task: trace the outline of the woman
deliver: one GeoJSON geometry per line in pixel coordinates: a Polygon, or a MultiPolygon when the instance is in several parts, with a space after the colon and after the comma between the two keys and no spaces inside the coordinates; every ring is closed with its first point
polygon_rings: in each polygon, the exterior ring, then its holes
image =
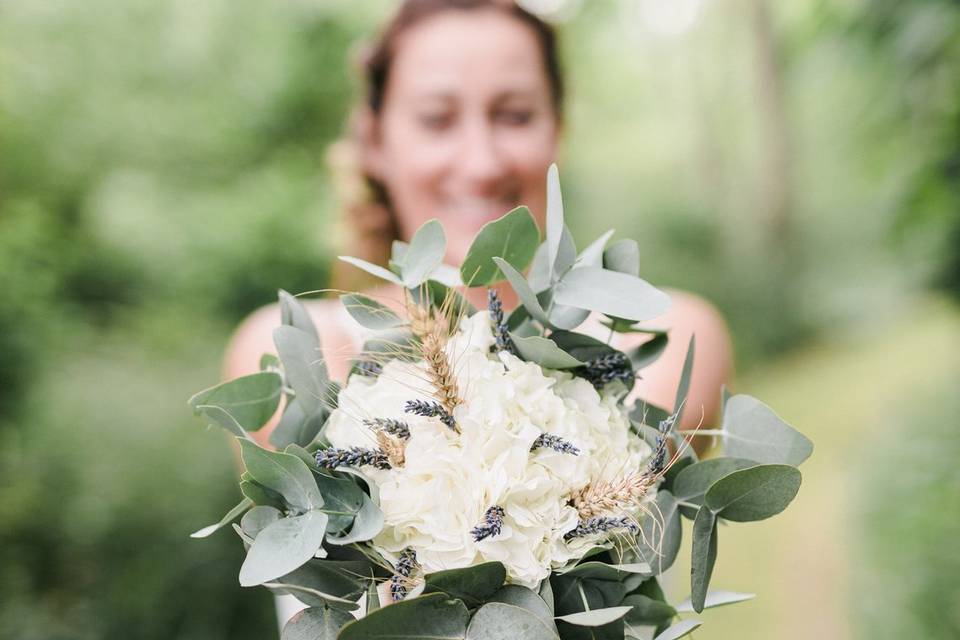
{"type": "MultiPolygon", "coordinates": [[[[543,229],[545,213],[545,178],[548,166],[555,160],[562,123],[563,86],[553,31],[548,25],[510,2],[491,0],[409,0],[404,2],[365,61],[366,101],[354,112],[352,148],[362,172],[364,190],[371,198],[351,205],[348,211],[355,243],[346,253],[384,264],[392,239],[408,239],[425,220],[439,218],[448,236],[448,262],[459,264],[478,228],[521,203],[529,207],[543,229]]],[[[669,313],[653,322],[655,327],[670,329],[670,343],[662,357],[645,371],[635,388],[636,395],[661,406],[671,407],[690,334],[697,334],[697,349],[684,426],[690,428],[717,418],[721,386],[732,374],[729,336],[720,315],[707,303],[691,295],[672,290],[673,305],[669,313]]],[[[225,375],[228,379],[257,371],[261,354],[274,351],[271,332],[281,322],[278,308],[273,304],[252,314],[234,334],[226,355],[225,375]]],[[[349,358],[361,346],[358,329],[335,300],[309,302],[332,377],[345,379],[349,358]]],[[[401,291],[382,286],[371,293],[383,300],[402,300],[401,291]]],[[[340,265],[335,273],[340,288],[352,288],[345,278],[357,277],[340,265]]],[[[621,349],[641,342],[644,338],[634,335],[615,336],[621,349]]],[[[508,305],[516,300],[508,289],[501,291],[508,305]]],[[[484,306],[484,290],[468,292],[482,297],[473,303],[484,306]]],[[[264,444],[270,428],[265,427],[256,435],[264,444]]]]}

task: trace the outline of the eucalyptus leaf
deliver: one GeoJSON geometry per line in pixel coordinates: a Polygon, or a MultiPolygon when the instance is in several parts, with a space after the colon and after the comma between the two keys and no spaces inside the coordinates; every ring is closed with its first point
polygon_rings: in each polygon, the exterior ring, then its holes
{"type": "Polygon", "coordinates": [[[656,508],[650,511],[657,516],[648,515],[644,520],[642,526],[642,534],[637,540],[638,555],[640,560],[648,564],[652,569],[652,575],[660,575],[672,566],[678,554],[682,536],[682,525],[677,500],[670,491],[658,489],[655,500],[656,508]]]}
{"type": "Polygon", "coordinates": [[[340,301],[347,312],[362,326],[369,329],[378,330],[390,329],[404,324],[404,320],[386,306],[367,296],[357,293],[340,295],[340,301]]]}
{"type": "Polygon", "coordinates": [[[401,272],[403,285],[408,288],[415,288],[427,280],[431,274],[442,262],[446,249],[446,239],[442,225],[438,220],[432,219],[425,223],[416,231],[404,256],[401,266],[401,272]]]}
{"type": "Polygon", "coordinates": [[[528,274],[528,282],[532,290],[536,293],[543,292],[551,287],[552,266],[549,261],[548,248],[547,242],[542,242],[534,255],[528,274]]]}
{"type": "Polygon", "coordinates": [[[273,338],[284,369],[287,382],[295,391],[297,400],[306,413],[313,413],[326,406],[330,401],[329,378],[319,341],[306,332],[291,326],[282,325],[274,329],[273,338]]]}
{"type": "Polygon", "coordinates": [[[621,564],[609,564],[605,562],[589,561],[577,565],[573,567],[556,573],[562,575],[583,578],[591,578],[614,581],[620,581],[628,574],[649,574],[651,570],[650,565],[644,562],[621,564]]]}
{"type": "Polygon", "coordinates": [[[506,638],[513,640],[560,640],[555,627],[552,621],[548,624],[531,611],[521,607],[501,602],[490,602],[480,607],[471,620],[466,632],[466,640],[502,640],[506,638]]]}
{"type": "Polygon", "coordinates": [[[667,603],[639,594],[626,596],[622,605],[632,607],[625,617],[625,622],[629,627],[642,626],[650,626],[657,627],[671,620],[677,613],[675,609],[667,603]]]}
{"type": "Polygon", "coordinates": [[[280,363],[279,359],[275,354],[269,353],[262,353],[259,363],[259,371],[277,371],[280,367],[280,363]]]}
{"type": "Polygon", "coordinates": [[[268,451],[249,441],[240,440],[242,458],[247,472],[253,480],[267,488],[281,494],[290,505],[304,511],[321,508],[324,502],[311,473],[305,462],[291,454],[268,451]]]}
{"type": "Polygon", "coordinates": [[[586,626],[591,627],[602,626],[614,621],[622,618],[631,610],[631,606],[617,606],[601,609],[584,611],[577,613],[556,617],[557,620],[578,626],[586,626]]]}
{"type": "Polygon", "coordinates": [[[714,512],[704,505],[698,510],[694,523],[692,535],[691,586],[691,600],[693,609],[698,613],[703,610],[707,591],[717,555],[717,519],[714,512]]]}
{"type": "Polygon", "coordinates": [[[394,284],[402,286],[403,282],[399,277],[390,271],[378,265],[356,258],[348,256],[337,256],[340,260],[363,270],[370,274],[394,284]]]}
{"type": "Polygon", "coordinates": [[[354,518],[353,523],[349,531],[342,535],[329,535],[326,540],[331,544],[343,545],[370,540],[380,533],[384,524],[384,517],[380,508],[366,494],[362,494],[362,501],[360,509],[354,518]]]}
{"type": "MultiPolygon", "coordinates": [[[[553,620],[554,616],[552,608],[541,595],[531,589],[518,585],[509,584],[504,586],[487,599],[487,603],[498,602],[513,605],[526,610],[534,615],[544,623],[551,630],[556,634],[556,627],[553,620]]],[[[549,580],[545,580],[543,584],[549,589],[549,580]]]]}
{"type": "Polygon", "coordinates": [[[463,282],[469,286],[486,286],[503,279],[504,275],[491,258],[500,257],[512,265],[516,270],[521,271],[529,265],[540,242],[539,232],[532,215],[527,207],[521,206],[512,210],[500,218],[484,225],[474,239],[460,268],[460,275],[463,282]]]}
{"type": "Polygon", "coordinates": [[[451,597],[463,600],[468,606],[473,607],[477,606],[499,590],[503,585],[506,578],[506,570],[501,562],[486,562],[481,564],[469,567],[436,572],[426,575],[424,593],[444,593],[451,597]]]}
{"type": "Polygon", "coordinates": [[[589,245],[577,256],[574,264],[577,266],[587,266],[602,267],[604,251],[607,243],[614,233],[614,229],[610,229],[589,245]]]}
{"type": "Polygon", "coordinates": [[[255,539],[240,570],[240,586],[255,586],[291,572],[311,559],[321,548],[327,521],[327,515],[314,509],[301,515],[281,519],[264,528],[255,539]]]}
{"type": "Polygon", "coordinates": [[[278,292],[278,296],[281,313],[281,324],[294,327],[306,332],[314,337],[319,341],[319,337],[315,325],[311,316],[306,308],[300,300],[281,288],[278,292]]]}
{"type": "Polygon", "coordinates": [[[214,407],[230,416],[243,431],[256,431],[269,421],[278,408],[282,392],[282,377],[275,372],[267,371],[243,376],[217,385],[197,393],[188,401],[198,415],[202,414],[232,431],[229,421],[224,422],[218,411],[207,408],[214,407]]]}
{"type": "Polygon", "coordinates": [[[338,634],[341,627],[355,619],[349,613],[325,607],[312,607],[296,613],[284,626],[281,636],[281,640],[336,640],[338,634]]]}
{"type": "Polygon", "coordinates": [[[721,517],[731,521],[744,522],[766,519],[783,511],[796,496],[801,483],[801,475],[798,469],[790,465],[770,464],[756,466],[731,473],[714,483],[706,493],[704,504],[721,517]]]}
{"type": "Polygon", "coordinates": [[[663,353],[668,343],[668,337],[666,333],[655,335],[649,340],[629,351],[627,354],[635,371],[639,371],[654,363],[663,353]]]}
{"type": "Polygon", "coordinates": [[[379,609],[360,619],[349,623],[342,628],[337,640],[464,640],[466,633],[469,613],[463,602],[449,599],[445,594],[438,593],[421,596],[404,600],[379,609]]]}
{"type": "Polygon", "coordinates": [[[646,320],[662,315],[670,306],[669,296],[641,279],[618,272],[596,267],[585,266],[572,269],[564,274],[563,278],[554,286],[554,300],[558,303],[637,321],[646,320]]]}
{"type": "Polygon", "coordinates": [[[702,625],[701,621],[688,619],[677,623],[671,626],[653,639],[655,640],[674,640],[688,635],[702,625]]]}
{"type": "Polygon", "coordinates": [[[530,316],[545,326],[550,326],[546,313],[539,303],[536,295],[522,275],[502,258],[496,257],[493,260],[504,274],[530,316]]]}
{"type": "Polygon", "coordinates": [[[639,247],[636,241],[631,239],[623,239],[612,244],[603,251],[603,267],[610,270],[619,272],[634,276],[639,276],[639,247]]]}
{"type": "Polygon", "coordinates": [[[271,590],[282,593],[290,593],[309,606],[332,606],[339,609],[353,610],[358,607],[357,602],[361,595],[365,593],[368,584],[373,582],[375,574],[367,561],[343,561],[312,559],[295,570],[271,582],[271,590]]]}
{"type": "Polygon", "coordinates": [[[555,304],[550,309],[548,316],[549,321],[552,326],[562,330],[570,330],[574,329],[583,323],[590,315],[590,311],[570,306],[555,304]]]}
{"type": "MultiPolygon", "coordinates": [[[[672,484],[672,492],[678,501],[689,503],[699,506],[703,503],[705,494],[720,479],[734,472],[757,465],[753,461],[739,458],[719,457],[691,464],[678,473],[672,484]]],[[[684,514],[692,518],[694,514],[685,510],[684,514]]]]}
{"type": "Polygon", "coordinates": [[[236,437],[252,441],[252,439],[245,429],[225,410],[217,406],[209,405],[197,405],[194,410],[211,422],[211,426],[216,425],[220,426],[236,437]]]}
{"type": "Polygon", "coordinates": [[[253,503],[249,498],[245,497],[234,507],[218,522],[212,525],[206,526],[190,535],[191,538],[203,538],[207,537],[216,531],[230,523],[253,505],[253,503]]]}
{"type": "Polygon", "coordinates": [[[306,446],[313,442],[328,418],[329,412],[325,407],[321,407],[316,411],[307,415],[297,398],[293,398],[288,403],[277,425],[270,434],[269,439],[270,444],[279,449],[283,449],[292,443],[301,446],[306,446]]]}
{"type": "Polygon", "coordinates": [[[553,266],[553,282],[557,282],[574,266],[577,256],[577,251],[574,239],[568,227],[564,225],[560,243],[556,260],[553,266]]]}
{"type": "Polygon", "coordinates": [[[250,539],[255,539],[263,529],[278,521],[282,518],[282,514],[279,509],[269,506],[260,506],[258,505],[249,510],[242,518],[240,524],[242,530],[250,539]]]}
{"type": "Polygon", "coordinates": [[[261,506],[270,506],[278,509],[282,509],[286,507],[282,495],[261,485],[248,476],[249,474],[244,473],[239,484],[241,492],[256,505],[261,506]]]}
{"type": "MultiPolygon", "coordinates": [[[[742,593],[720,590],[709,590],[706,595],[703,607],[705,609],[746,601],[755,598],[757,594],[747,593],[742,593]]],[[[691,599],[687,598],[676,606],[677,612],[688,613],[694,611],[692,606],[691,599]]]]}
{"type": "Polygon", "coordinates": [[[687,404],[694,360],[695,348],[696,342],[695,335],[691,335],[685,357],[680,379],[678,385],[673,409],[676,416],[675,424],[676,428],[680,428],[681,420],[684,409],[687,404]]]}
{"type": "Polygon", "coordinates": [[[562,196],[557,165],[553,163],[548,167],[546,197],[546,238],[548,261],[551,274],[556,273],[555,267],[560,247],[562,234],[565,228],[562,196]]]}
{"type": "Polygon", "coordinates": [[[550,339],[565,352],[582,362],[586,362],[592,359],[616,353],[616,349],[597,339],[587,335],[568,331],[560,330],[551,332],[550,339]]]}
{"type": "Polygon", "coordinates": [[[510,332],[511,338],[521,358],[527,361],[536,363],[547,369],[565,369],[574,368],[585,364],[567,353],[559,347],[550,339],[537,336],[522,337],[510,332]]]}
{"type": "Polygon", "coordinates": [[[761,463],[778,463],[798,466],[812,454],[813,446],[811,441],[784,421],[766,405],[753,397],[741,394],[728,398],[724,404],[723,429],[723,444],[726,455],[751,459],[761,463]]]}

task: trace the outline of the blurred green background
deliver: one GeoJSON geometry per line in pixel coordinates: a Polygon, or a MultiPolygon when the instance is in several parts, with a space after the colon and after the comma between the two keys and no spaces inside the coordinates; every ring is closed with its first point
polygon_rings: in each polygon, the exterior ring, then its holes
{"type": "MultiPolygon", "coordinates": [[[[960,638],[960,425],[957,386],[960,360],[960,2],[943,0],[530,0],[559,16],[571,94],[562,166],[568,215],[580,240],[612,226],[641,242],[643,275],[657,284],[687,288],[711,299],[726,315],[736,340],[740,389],[759,396],[815,440],[798,502],[771,523],[724,528],[714,586],[761,593],[752,603],[708,612],[701,636],[722,638],[960,638]]],[[[205,433],[184,400],[215,380],[230,328],[282,288],[304,292],[328,283],[336,207],[323,156],[340,131],[356,85],[347,67],[353,46],[372,32],[392,3],[337,0],[4,1],[0,9],[0,638],[267,638],[276,632],[270,596],[236,584],[243,547],[227,531],[198,542],[186,537],[236,503],[234,459],[221,433],[205,433]]],[[[675,597],[686,596],[682,567],[668,586],[675,597]]]]}

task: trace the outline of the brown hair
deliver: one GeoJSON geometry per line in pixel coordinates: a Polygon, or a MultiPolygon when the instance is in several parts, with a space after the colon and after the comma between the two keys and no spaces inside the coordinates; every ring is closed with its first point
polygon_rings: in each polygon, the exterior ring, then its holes
{"type": "MultiPolygon", "coordinates": [[[[404,0],[378,37],[361,55],[358,67],[363,80],[363,99],[359,109],[367,109],[375,118],[381,113],[397,42],[405,30],[430,17],[447,10],[498,10],[529,26],[535,35],[541,51],[555,112],[559,119],[562,114],[564,88],[556,37],[553,27],[511,0],[404,0]]],[[[341,205],[344,226],[348,235],[345,248],[349,254],[377,264],[385,264],[389,258],[392,240],[397,239],[397,226],[384,185],[365,172],[359,152],[355,127],[356,109],[348,124],[350,131],[347,136],[331,145],[326,156],[341,205]]],[[[357,269],[347,268],[338,261],[333,267],[332,286],[342,289],[360,289],[369,282],[357,269]]]]}

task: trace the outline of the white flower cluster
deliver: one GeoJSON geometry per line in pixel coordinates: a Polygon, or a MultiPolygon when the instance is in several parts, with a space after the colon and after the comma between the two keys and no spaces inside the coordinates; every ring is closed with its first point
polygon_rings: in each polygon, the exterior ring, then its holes
{"type": "Polygon", "coordinates": [[[386,527],[372,542],[375,549],[394,562],[402,550],[411,546],[425,572],[464,567],[487,561],[502,561],[512,582],[533,588],[554,569],[578,559],[598,542],[598,536],[563,539],[578,523],[578,512],[570,503],[571,497],[591,482],[617,478],[641,470],[652,450],[630,430],[623,406],[613,394],[600,394],[586,381],[563,372],[549,371],[505,352],[490,354],[493,339],[488,312],[480,312],[462,321],[459,331],[446,344],[463,400],[453,413],[460,433],[447,428],[436,418],[403,413],[407,400],[432,398],[424,364],[391,360],[377,378],[353,375],[339,394],[339,406],[330,418],[324,434],[334,447],[376,447],[376,436],[363,421],[378,418],[399,418],[411,427],[403,465],[390,469],[362,468],[377,485],[386,527]],[[503,526],[499,533],[476,542],[471,530],[483,522],[486,511],[495,504],[504,510],[503,526]],[[541,434],[557,435],[580,450],[578,455],[531,446],[541,434]]]}

